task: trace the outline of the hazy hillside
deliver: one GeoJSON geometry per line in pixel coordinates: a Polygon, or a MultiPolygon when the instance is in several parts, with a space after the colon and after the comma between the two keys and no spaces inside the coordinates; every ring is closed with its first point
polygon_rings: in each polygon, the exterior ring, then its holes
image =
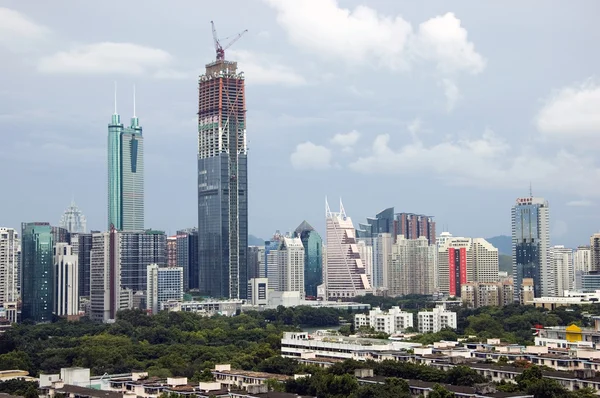
{"type": "Polygon", "coordinates": [[[493,237],[485,239],[490,243],[499,250],[499,254],[512,255],[512,241],[511,236],[501,235],[493,237]]]}
{"type": "Polygon", "coordinates": [[[262,239],[250,234],[248,237],[248,245],[251,246],[262,246],[265,244],[265,240],[262,239]]]}

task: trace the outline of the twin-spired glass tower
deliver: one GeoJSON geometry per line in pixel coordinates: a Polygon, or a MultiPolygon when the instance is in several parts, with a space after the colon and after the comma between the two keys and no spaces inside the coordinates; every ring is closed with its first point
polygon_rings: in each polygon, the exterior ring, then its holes
{"type": "Polygon", "coordinates": [[[243,73],[237,71],[237,63],[228,61],[218,56],[216,61],[206,65],[206,73],[199,77],[198,142],[198,239],[199,285],[201,293],[214,297],[245,298],[247,287],[247,241],[248,237],[247,160],[244,78],[243,73]]]}
{"type": "Polygon", "coordinates": [[[108,126],[108,231],[113,224],[116,230],[136,231],[144,229],[144,172],[142,128],[139,124],[139,120],[135,115],[135,97],[134,101],[134,115],[131,119],[130,127],[124,127],[116,108],[116,93],[115,95],[115,110],[111,122],[108,126]]]}

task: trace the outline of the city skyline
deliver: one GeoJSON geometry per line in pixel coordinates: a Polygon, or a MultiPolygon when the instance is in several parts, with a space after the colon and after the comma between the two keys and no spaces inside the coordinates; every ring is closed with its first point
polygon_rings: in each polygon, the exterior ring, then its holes
{"type": "Polygon", "coordinates": [[[230,51],[249,80],[248,119],[255,133],[249,137],[250,164],[249,233],[266,238],[272,231],[305,219],[324,237],[325,226],[320,214],[323,195],[342,196],[354,219],[359,221],[393,203],[402,211],[431,215],[455,235],[487,237],[511,233],[507,207],[533,183],[534,193],[552,202],[551,244],[582,245],[598,230],[596,187],[590,181],[598,169],[588,150],[580,145],[598,125],[575,101],[579,97],[594,110],[599,85],[592,77],[600,65],[600,58],[581,44],[600,35],[592,17],[599,6],[591,2],[545,8],[533,2],[516,14],[511,4],[493,5],[476,12],[458,3],[432,2],[422,6],[385,1],[306,2],[306,7],[319,7],[317,14],[338,21],[348,9],[350,28],[358,19],[356,8],[359,4],[373,11],[373,18],[365,20],[372,32],[383,32],[385,17],[396,22],[398,40],[378,43],[346,33],[339,35],[324,28],[321,20],[301,20],[285,2],[272,1],[230,2],[243,12],[230,20],[224,17],[228,7],[210,5],[201,10],[191,2],[182,2],[172,9],[173,32],[163,38],[151,33],[155,24],[164,14],[158,4],[141,7],[139,2],[118,6],[123,16],[110,12],[118,3],[95,4],[88,11],[75,4],[71,10],[80,22],[64,25],[61,13],[46,4],[37,7],[9,0],[0,16],[17,21],[18,30],[2,30],[0,50],[8,61],[2,66],[6,82],[1,98],[5,111],[0,123],[4,131],[13,131],[0,154],[16,166],[6,184],[25,181],[50,195],[25,191],[23,200],[0,199],[7,215],[4,225],[17,228],[22,220],[56,220],[73,192],[53,185],[51,175],[59,172],[76,185],[76,199],[88,218],[88,229],[105,230],[105,118],[112,108],[112,83],[137,84],[146,129],[151,128],[153,142],[146,142],[147,226],[171,232],[195,226],[195,154],[195,80],[202,65],[212,57],[209,18],[216,20],[222,33],[230,34],[248,27],[249,33],[230,51]],[[457,33],[453,48],[466,50],[454,64],[436,45],[435,28],[457,33]],[[289,195],[276,194],[287,200],[270,200],[270,182],[281,181],[289,195]],[[304,26],[310,26],[326,40],[299,42],[304,26]],[[474,200],[489,222],[479,223],[466,216],[474,200]],[[116,29],[107,32],[104,24],[84,17],[90,10],[106,17],[116,29]],[[577,18],[582,30],[560,31],[562,18],[577,18]],[[135,30],[128,28],[125,15],[134,9],[142,22],[135,30]],[[198,44],[192,52],[177,40],[193,32],[198,44]],[[501,14],[515,22],[509,31],[490,20],[501,14]],[[176,191],[179,204],[176,209],[162,210],[176,191]],[[568,65],[555,62],[557,53],[579,61],[568,65]],[[402,187],[413,186],[418,194],[404,195],[402,187]],[[301,193],[297,187],[309,184],[318,188],[301,193]],[[18,88],[36,86],[39,96],[18,88]],[[535,9],[536,19],[530,22],[524,15],[535,9]],[[549,46],[544,44],[547,37],[560,37],[549,46]],[[416,45],[419,65],[411,64],[416,45]],[[352,192],[353,182],[360,183],[363,189],[352,192]],[[374,150],[379,152],[380,164],[373,159],[374,150]],[[127,62],[105,62],[123,57],[127,62]],[[309,150],[312,158],[302,157],[309,150]]]}

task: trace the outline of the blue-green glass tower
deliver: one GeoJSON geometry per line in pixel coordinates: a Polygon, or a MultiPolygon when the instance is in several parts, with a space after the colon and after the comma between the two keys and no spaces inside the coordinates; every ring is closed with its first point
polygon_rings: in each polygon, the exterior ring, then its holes
{"type": "Polygon", "coordinates": [[[304,270],[305,292],[306,296],[317,297],[317,286],[323,283],[322,268],[322,239],[312,226],[305,221],[303,221],[295,231],[295,235],[300,238],[304,247],[305,255],[305,266],[304,270]]]}
{"type": "Polygon", "coordinates": [[[52,321],[53,299],[53,237],[52,228],[48,223],[34,222],[22,224],[21,244],[22,248],[21,256],[22,266],[22,319],[36,322],[48,322],[52,321]]]}
{"type": "Polygon", "coordinates": [[[135,115],[135,92],[134,94],[134,114],[129,127],[124,127],[116,108],[116,94],[115,98],[115,110],[111,122],[108,126],[108,230],[112,224],[118,230],[136,231],[144,229],[144,178],[143,141],[142,128],[139,124],[139,120],[135,115]]]}

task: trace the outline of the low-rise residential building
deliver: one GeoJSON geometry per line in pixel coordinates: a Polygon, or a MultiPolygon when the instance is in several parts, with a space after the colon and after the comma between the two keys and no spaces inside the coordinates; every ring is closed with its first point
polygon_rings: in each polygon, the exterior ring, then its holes
{"type": "Polygon", "coordinates": [[[505,306],[513,303],[514,298],[513,283],[511,277],[498,282],[472,282],[461,285],[461,298],[463,303],[472,308],[477,308],[485,306],[505,306]]]}
{"type": "Polygon", "coordinates": [[[457,329],[457,313],[448,310],[442,305],[438,305],[431,311],[421,311],[417,313],[418,321],[418,329],[420,333],[437,332],[445,328],[457,329]]]}
{"type": "Polygon", "coordinates": [[[413,314],[411,313],[402,311],[399,307],[394,306],[387,312],[382,311],[379,307],[370,310],[368,314],[359,314],[355,315],[355,329],[357,330],[361,327],[371,327],[377,332],[383,332],[391,335],[403,331],[408,328],[413,327],[413,314]]]}
{"type": "Polygon", "coordinates": [[[230,364],[221,364],[216,366],[212,372],[217,383],[220,383],[222,389],[226,389],[245,390],[252,389],[253,386],[265,385],[268,380],[273,379],[281,382],[285,382],[292,377],[290,376],[261,372],[232,369],[230,364]]]}
{"type": "Polygon", "coordinates": [[[226,300],[217,300],[195,301],[188,301],[184,302],[174,301],[169,301],[161,303],[161,309],[172,311],[178,311],[199,313],[200,314],[209,316],[217,314],[228,316],[233,316],[241,312],[244,300],[238,299],[230,299],[226,300]]]}

